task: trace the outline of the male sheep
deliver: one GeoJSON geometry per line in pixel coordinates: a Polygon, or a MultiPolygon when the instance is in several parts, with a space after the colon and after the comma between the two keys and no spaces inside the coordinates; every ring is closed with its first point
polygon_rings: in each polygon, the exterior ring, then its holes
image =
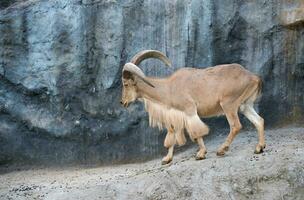
{"type": "Polygon", "coordinates": [[[206,150],[203,140],[203,136],[207,135],[209,131],[208,126],[201,121],[199,117],[209,117],[225,115],[230,125],[230,132],[226,140],[220,147],[217,152],[218,157],[224,155],[235,137],[242,127],[238,115],[238,111],[244,114],[254,125],[258,131],[259,141],[255,149],[255,153],[261,153],[265,147],[264,130],[264,119],[257,114],[253,107],[254,102],[261,91],[261,79],[238,64],[231,64],[219,65],[203,69],[189,68],[181,68],[168,77],[164,78],[147,77],[137,65],[146,58],[156,58],[162,61],[170,67],[170,61],[165,55],[158,51],[152,50],[146,50],[140,52],[133,57],[130,62],[125,64],[122,71],[122,80],[123,86],[121,104],[126,107],[132,102],[138,99],[144,102],[145,108],[149,115],[149,120],[150,126],[158,126],[161,130],[164,126],[168,131],[163,145],[168,149],[168,153],[162,160],[162,164],[166,164],[171,162],[173,157],[173,150],[176,143],[180,145],[185,144],[186,140],[184,133],[184,129],[186,129],[192,141],[196,141],[200,147],[195,158],[199,160],[205,158],[206,150]]]}

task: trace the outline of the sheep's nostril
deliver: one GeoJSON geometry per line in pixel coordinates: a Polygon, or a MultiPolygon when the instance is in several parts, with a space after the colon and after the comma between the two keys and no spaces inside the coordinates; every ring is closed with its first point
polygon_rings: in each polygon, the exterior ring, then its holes
{"type": "Polygon", "coordinates": [[[123,104],[123,101],[121,99],[120,104],[124,105],[123,104]]]}

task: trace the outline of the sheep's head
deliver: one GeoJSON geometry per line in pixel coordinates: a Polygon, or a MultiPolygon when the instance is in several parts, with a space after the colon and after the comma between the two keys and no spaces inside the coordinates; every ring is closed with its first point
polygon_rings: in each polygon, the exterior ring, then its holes
{"type": "Polygon", "coordinates": [[[139,98],[138,89],[138,82],[142,82],[149,85],[150,87],[154,87],[146,78],[144,74],[141,69],[136,66],[140,64],[140,62],[148,58],[155,58],[160,60],[164,62],[167,66],[171,66],[171,63],[169,59],[162,53],[158,51],[154,50],[145,50],[138,53],[131,59],[130,63],[125,64],[122,71],[122,85],[123,83],[122,95],[121,104],[125,107],[126,107],[132,102],[139,98]]]}
{"type": "Polygon", "coordinates": [[[121,103],[124,107],[128,107],[129,104],[134,101],[139,97],[138,93],[138,89],[137,85],[139,81],[143,81],[144,83],[150,85],[148,86],[154,87],[151,83],[147,81],[144,74],[141,69],[140,69],[135,65],[131,63],[127,63],[124,67],[122,73],[122,86],[123,84],[122,93],[121,103]]]}

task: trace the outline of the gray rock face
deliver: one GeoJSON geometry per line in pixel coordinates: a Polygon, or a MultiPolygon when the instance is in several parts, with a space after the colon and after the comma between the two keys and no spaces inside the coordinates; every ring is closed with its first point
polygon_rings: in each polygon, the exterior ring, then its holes
{"type": "Polygon", "coordinates": [[[9,161],[28,161],[48,163],[69,163],[73,162],[88,163],[99,163],[145,160],[157,155],[164,150],[162,146],[164,134],[158,134],[158,130],[148,128],[147,116],[138,102],[126,110],[120,107],[119,102],[121,90],[121,70],[123,65],[142,49],[156,49],[166,53],[173,63],[173,69],[168,69],[158,61],[152,60],[144,61],[141,65],[145,73],[150,76],[167,76],[180,67],[186,66],[202,68],[218,64],[237,62],[261,76],[264,82],[263,96],[259,104],[260,113],[265,119],[268,127],[304,122],[304,18],[300,8],[304,6],[301,0],[292,2],[285,0],[274,3],[267,1],[246,2],[241,0],[213,1],[185,0],[187,1],[135,0],[58,0],[51,1],[33,0],[23,1],[8,0],[0,2],[0,77],[0,161],[5,163],[9,161]]]}

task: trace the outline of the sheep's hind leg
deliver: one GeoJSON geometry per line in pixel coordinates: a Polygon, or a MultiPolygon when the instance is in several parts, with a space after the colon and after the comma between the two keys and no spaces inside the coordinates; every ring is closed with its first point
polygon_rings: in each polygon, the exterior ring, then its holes
{"type": "Polygon", "coordinates": [[[206,149],[206,148],[203,141],[203,137],[198,137],[200,138],[196,138],[198,139],[196,140],[199,146],[199,151],[197,153],[195,158],[197,159],[195,160],[201,160],[206,158],[205,156],[207,152],[206,149]]]}
{"type": "Polygon", "coordinates": [[[176,140],[173,127],[169,127],[171,128],[168,128],[168,130],[164,143],[164,145],[167,149],[168,147],[168,152],[166,156],[162,159],[162,165],[164,165],[170,163],[172,161],[173,157],[174,146],[176,142],[176,140]]]}
{"type": "Polygon", "coordinates": [[[225,113],[230,126],[230,131],[225,141],[218,150],[217,153],[218,156],[222,156],[226,153],[225,152],[229,150],[229,147],[235,137],[239,132],[241,130],[242,126],[239,119],[237,112],[237,108],[232,106],[231,107],[227,106],[221,104],[222,107],[225,113]]]}
{"type": "Polygon", "coordinates": [[[258,132],[259,140],[258,144],[256,146],[254,153],[258,154],[262,152],[263,152],[264,149],[266,145],[265,143],[264,130],[264,119],[257,114],[253,107],[253,104],[246,104],[241,106],[241,112],[248,118],[251,123],[253,123],[256,128],[258,132]]]}

